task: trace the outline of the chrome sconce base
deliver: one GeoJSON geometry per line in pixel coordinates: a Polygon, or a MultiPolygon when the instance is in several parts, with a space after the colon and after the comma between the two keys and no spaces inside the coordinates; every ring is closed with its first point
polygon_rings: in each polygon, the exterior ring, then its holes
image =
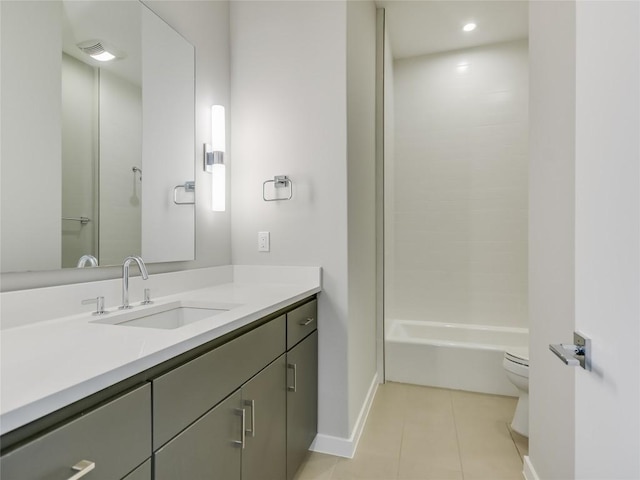
{"type": "Polygon", "coordinates": [[[209,173],[213,173],[213,166],[221,164],[224,165],[224,152],[220,151],[216,151],[212,150],[212,146],[209,144],[204,144],[204,159],[203,168],[205,172],[209,173]]]}

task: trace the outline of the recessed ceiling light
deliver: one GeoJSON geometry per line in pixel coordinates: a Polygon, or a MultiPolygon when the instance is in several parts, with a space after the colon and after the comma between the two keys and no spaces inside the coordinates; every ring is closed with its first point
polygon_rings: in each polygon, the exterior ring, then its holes
{"type": "Polygon", "coordinates": [[[476,29],[477,25],[474,23],[469,23],[465,25],[464,24],[463,31],[468,32],[470,32],[476,29]]]}

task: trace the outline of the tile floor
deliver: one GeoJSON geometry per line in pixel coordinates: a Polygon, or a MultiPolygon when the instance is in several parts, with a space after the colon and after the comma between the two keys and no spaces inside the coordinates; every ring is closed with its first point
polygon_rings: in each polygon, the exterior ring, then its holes
{"type": "Polygon", "coordinates": [[[510,431],[509,424],[516,406],[516,398],[481,394],[396,383],[388,383],[379,387],[354,459],[348,459],[312,452],[294,480],[345,480],[349,479],[384,480],[522,480],[522,456],[528,454],[528,439],[510,431]]]}

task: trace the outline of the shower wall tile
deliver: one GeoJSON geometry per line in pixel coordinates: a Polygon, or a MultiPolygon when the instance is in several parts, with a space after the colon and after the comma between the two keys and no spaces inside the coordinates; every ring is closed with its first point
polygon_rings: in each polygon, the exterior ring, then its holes
{"type": "Polygon", "coordinates": [[[527,326],[528,151],[528,47],[526,39],[459,51],[394,61],[395,163],[392,194],[387,197],[392,212],[387,221],[387,255],[388,288],[387,318],[508,326],[527,326]],[[457,67],[461,62],[469,66],[463,70],[457,67]]]}

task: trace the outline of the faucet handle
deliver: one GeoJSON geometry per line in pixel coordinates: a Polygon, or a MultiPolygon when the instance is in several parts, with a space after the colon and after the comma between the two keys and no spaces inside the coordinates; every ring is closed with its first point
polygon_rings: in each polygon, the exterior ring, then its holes
{"type": "Polygon", "coordinates": [[[141,305],[147,305],[155,303],[150,299],[150,288],[145,288],[144,291],[144,299],[141,303],[141,305]]]}
{"type": "Polygon", "coordinates": [[[83,305],[87,305],[95,303],[96,305],[96,311],[91,314],[94,315],[102,315],[110,313],[104,309],[104,296],[98,296],[98,297],[82,300],[81,303],[83,305]]]}

